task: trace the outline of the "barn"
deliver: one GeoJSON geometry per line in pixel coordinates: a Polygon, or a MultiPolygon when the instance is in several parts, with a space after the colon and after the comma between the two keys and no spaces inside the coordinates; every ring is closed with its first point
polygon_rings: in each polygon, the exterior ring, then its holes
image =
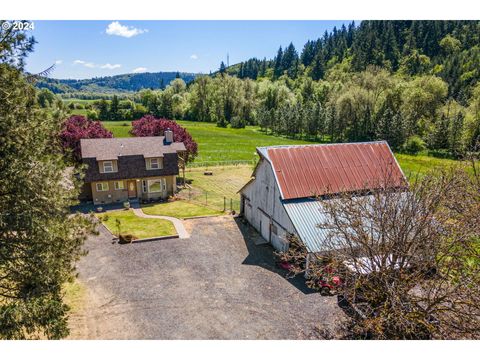
{"type": "Polygon", "coordinates": [[[295,234],[305,245],[309,252],[315,253],[323,251],[323,240],[327,234],[316,225],[325,222],[326,213],[322,209],[326,201],[331,201],[336,195],[350,193],[360,196],[368,196],[369,192],[379,188],[388,180],[389,185],[403,187],[408,183],[389,146],[385,141],[371,142],[331,144],[258,147],[257,152],[260,158],[250,180],[240,189],[241,201],[240,213],[261,235],[265,242],[271,244],[277,251],[285,251],[288,247],[288,234],[295,234]]]}

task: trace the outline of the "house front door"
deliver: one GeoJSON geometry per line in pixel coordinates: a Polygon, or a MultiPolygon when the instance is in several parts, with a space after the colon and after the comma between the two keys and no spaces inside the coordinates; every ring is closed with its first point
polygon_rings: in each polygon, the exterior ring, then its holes
{"type": "Polygon", "coordinates": [[[129,198],[133,198],[137,197],[136,181],[132,180],[134,181],[128,181],[127,185],[128,191],[128,196],[129,198]]]}

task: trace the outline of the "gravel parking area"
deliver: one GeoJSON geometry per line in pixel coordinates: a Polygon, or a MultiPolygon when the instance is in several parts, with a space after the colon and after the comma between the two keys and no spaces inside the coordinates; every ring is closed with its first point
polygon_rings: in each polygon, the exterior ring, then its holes
{"type": "Polygon", "coordinates": [[[101,227],[99,236],[90,237],[86,244],[89,254],[81,260],[78,266],[80,282],[85,286],[87,295],[83,313],[73,315],[71,338],[122,339],[294,339],[309,338],[315,328],[334,330],[337,323],[344,315],[337,305],[336,298],[309,292],[302,279],[288,280],[283,277],[284,273],[275,267],[272,248],[268,245],[254,246],[254,238],[259,235],[241,220],[226,216],[183,221],[191,237],[187,239],[172,239],[133,244],[121,245],[113,241],[110,234],[101,227]]]}

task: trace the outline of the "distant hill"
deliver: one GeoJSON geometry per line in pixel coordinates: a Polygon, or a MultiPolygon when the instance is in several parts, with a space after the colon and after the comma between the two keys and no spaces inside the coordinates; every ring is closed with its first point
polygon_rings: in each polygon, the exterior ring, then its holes
{"type": "Polygon", "coordinates": [[[144,73],[135,73],[78,80],[70,79],[61,79],[43,78],[36,83],[37,88],[47,88],[53,92],[58,94],[62,94],[76,92],[105,93],[132,92],[138,91],[142,89],[162,89],[178,76],[183,79],[186,83],[193,81],[198,74],[191,73],[163,72],[156,72],[154,73],[146,72],[144,73]]]}

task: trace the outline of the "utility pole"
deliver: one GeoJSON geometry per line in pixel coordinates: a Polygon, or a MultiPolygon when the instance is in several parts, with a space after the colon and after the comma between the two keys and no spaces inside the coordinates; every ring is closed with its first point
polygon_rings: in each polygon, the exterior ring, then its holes
{"type": "Polygon", "coordinates": [[[229,54],[227,51],[227,69],[229,66],[229,54]]]}

